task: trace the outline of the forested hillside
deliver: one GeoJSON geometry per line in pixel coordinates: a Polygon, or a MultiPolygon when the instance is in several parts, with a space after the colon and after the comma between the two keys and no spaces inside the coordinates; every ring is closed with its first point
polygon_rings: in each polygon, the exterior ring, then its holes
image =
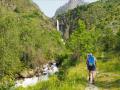
{"type": "Polygon", "coordinates": [[[86,5],[80,6],[76,8],[73,10],[71,10],[67,13],[60,15],[58,15],[58,18],[60,22],[61,28],[62,26],[61,30],[64,34],[64,38],[68,39],[70,35],[78,26],[78,24],[77,24],[79,19],[83,20],[85,22],[87,30],[98,30],[105,31],[109,29],[110,30],[111,30],[116,33],[120,28],[120,15],[119,17],[120,11],[120,1],[118,0],[104,0],[106,1],[101,0],[97,2],[96,2],[86,5]],[[63,24],[64,22],[64,26],[63,24]]]}
{"type": "Polygon", "coordinates": [[[15,78],[19,77],[20,72],[25,70],[28,69],[34,69],[37,67],[39,67],[45,63],[51,60],[54,60],[57,56],[61,54],[64,48],[63,44],[61,41],[61,37],[59,33],[57,32],[52,23],[39,9],[31,0],[0,0],[0,90],[7,89],[10,85],[14,85],[14,82],[15,78]]]}

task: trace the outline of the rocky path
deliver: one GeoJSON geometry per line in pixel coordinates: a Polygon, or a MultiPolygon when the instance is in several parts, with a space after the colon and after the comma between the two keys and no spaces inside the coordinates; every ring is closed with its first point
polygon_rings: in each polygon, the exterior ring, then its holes
{"type": "Polygon", "coordinates": [[[88,86],[84,89],[87,90],[99,90],[98,87],[93,84],[88,84],[88,86]]]}

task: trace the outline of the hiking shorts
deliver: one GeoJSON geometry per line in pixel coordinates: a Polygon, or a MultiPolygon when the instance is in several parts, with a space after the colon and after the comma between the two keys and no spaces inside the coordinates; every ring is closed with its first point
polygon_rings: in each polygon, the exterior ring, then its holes
{"type": "Polygon", "coordinates": [[[94,65],[90,66],[88,66],[88,70],[91,71],[95,71],[96,70],[96,66],[94,65]]]}

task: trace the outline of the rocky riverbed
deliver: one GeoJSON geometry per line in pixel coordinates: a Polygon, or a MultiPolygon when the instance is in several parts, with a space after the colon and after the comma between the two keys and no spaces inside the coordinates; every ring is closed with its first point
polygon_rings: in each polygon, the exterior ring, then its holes
{"type": "Polygon", "coordinates": [[[57,66],[56,67],[56,63],[50,63],[52,64],[47,64],[43,65],[42,71],[38,73],[36,74],[38,75],[33,75],[32,77],[28,77],[26,76],[31,76],[33,73],[32,69],[30,72],[29,70],[29,74],[31,75],[27,75],[28,73],[26,75],[22,75],[26,77],[23,78],[18,80],[16,80],[15,85],[15,87],[21,87],[19,86],[25,87],[29,86],[34,85],[38,82],[41,81],[45,81],[49,79],[49,76],[54,74],[58,72],[59,72],[59,70],[57,66]]]}

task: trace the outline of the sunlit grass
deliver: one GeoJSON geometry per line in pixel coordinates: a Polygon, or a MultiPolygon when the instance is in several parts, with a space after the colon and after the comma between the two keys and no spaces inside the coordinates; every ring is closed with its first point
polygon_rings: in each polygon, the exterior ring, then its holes
{"type": "MultiPolygon", "coordinates": [[[[52,76],[48,81],[40,82],[34,86],[32,86],[25,88],[20,88],[16,90],[85,90],[86,86],[87,88],[88,83],[87,79],[88,75],[88,72],[86,68],[86,63],[84,62],[82,62],[73,67],[71,67],[66,71],[64,76],[64,80],[59,80],[57,76],[57,75],[52,76]]],[[[120,90],[120,72],[119,74],[117,70],[115,70],[116,64],[120,64],[118,60],[117,59],[113,59],[113,60],[105,62],[104,62],[100,60],[97,63],[97,69],[99,73],[97,74],[96,79],[96,83],[95,85],[101,90],[106,90],[104,89],[113,90],[120,90]]],[[[119,66],[118,67],[119,69],[119,66]]]]}

